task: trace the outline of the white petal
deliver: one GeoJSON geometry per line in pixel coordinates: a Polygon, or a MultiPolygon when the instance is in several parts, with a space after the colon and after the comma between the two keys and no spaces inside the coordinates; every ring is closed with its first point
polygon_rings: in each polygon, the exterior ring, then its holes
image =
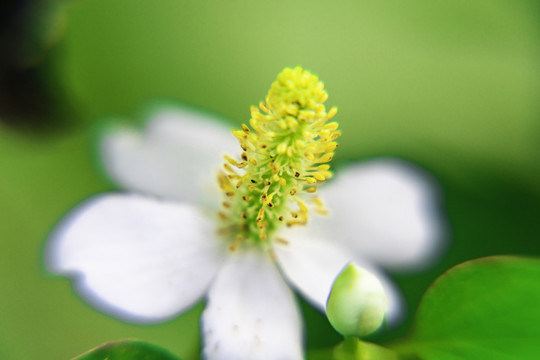
{"type": "Polygon", "coordinates": [[[443,233],[436,202],[434,190],[428,179],[405,163],[397,160],[380,160],[360,165],[355,165],[339,173],[336,180],[321,188],[321,194],[329,210],[328,219],[314,219],[329,236],[344,242],[366,259],[396,269],[414,268],[423,266],[439,252],[442,244],[443,233]]]}
{"type": "Polygon", "coordinates": [[[302,359],[302,346],[300,316],[292,293],[281,277],[276,267],[265,253],[253,251],[233,253],[230,259],[221,271],[212,285],[208,297],[208,303],[202,318],[204,345],[203,353],[207,359],[213,360],[248,359],[253,360],[302,359]]]}
{"type": "Polygon", "coordinates": [[[213,225],[193,207],[134,195],[99,195],[85,202],[74,210],[60,223],[51,236],[48,252],[48,267],[55,273],[73,276],[76,290],[82,297],[101,310],[126,320],[141,322],[157,321],[171,317],[191,306],[203,296],[223,259],[224,253],[214,234],[213,225]]]}
{"type": "Polygon", "coordinates": [[[378,270],[352,252],[342,247],[336,242],[322,240],[319,235],[308,228],[298,228],[280,232],[280,236],[287,242],[276,241],[273,247],[279,264],[284,274],[291,284],[311,303],[324,313],[326,309],[326,303],[335,279],[347,264],[352,261],[357,265],[365,269],[377,277],[382,283],[388,298],[388,318],[390,322],[397,322],[402,316],[404,311],[402,294],[389,279],[378,270]]]}
{"type": "Polygon", "coordinates": [[[233,155],[240,152],[240,147],[228,127],[207,115],[188,109],[165,108],[151,116],[147,124],[144,134],[127,128],[113,130],[105,135],[102,141],[102,156],[106,170],[114,180],[127,189],[135,190],[171,199],[207,205],[219,204],[219,196],[217,185],[217,172],[223,162],[222,153],[229,153],[233,155]]]}

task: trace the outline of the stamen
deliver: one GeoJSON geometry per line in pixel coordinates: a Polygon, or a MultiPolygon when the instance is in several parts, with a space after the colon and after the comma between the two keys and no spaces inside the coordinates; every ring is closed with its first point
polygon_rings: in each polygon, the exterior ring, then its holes
{"type": "Polygon", "coordinates": [[[310,206],[318,213],[326,212],[322,203],[312,195],[318,190],[315,185],[323,182],[332,177],[329,164],[333,157],[337,144],[334,140],[339,136],[338,123],[329,121],[338,111],[334,106],[327,114],[324,103],[328,97],[322,82],[314,75],[300,67],[284,69],[273,83],[265,101],[259,103],[258,107],[252,106],[250,124],[242,124],[241,129],[231,132],[238,140],[243,151],[240,155],[240,161],[226,155],[223,170],[218,176],[219,186],[228,199],[223,202],[223,210],[218,214],[229,234],[233,234],[231,248],[235,249],[242,243],[250,242],[263,244],[284,223],[288,226],[307,224],[310,206]],[[297,211],[287,208],[294,203],[298,206],[297,211]],[[312,197],[312,202],[303,202],[312,197]]]}

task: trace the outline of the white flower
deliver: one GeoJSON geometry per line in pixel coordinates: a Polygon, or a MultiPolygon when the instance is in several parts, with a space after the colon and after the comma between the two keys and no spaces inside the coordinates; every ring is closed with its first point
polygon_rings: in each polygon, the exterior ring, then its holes
{"type": "Polygon", "coordinates": [[[437,251],[441,233],[438,219],[434,215],[432,192],[428,183],[401,161],[387,160],[352,165],[319,190],[329,209],[329,216],[311,218],[308,225],[279,230],[279,235],[269,240],[270,248],[256,247],[231,251],[217,233],[214,216],[222,200],[215,178],[223,153],[235,153],[238,145],[227,127],[208,116],[190,110],[167,108],[154,113],[142,134],[136,130],[119,129],[106,135],[101,145],[102,157],[108,175],[130,192],[101,194],[87,200],[67,215],[51,235],[48,251],[48,266],[54,273],[72,276],[76,292],[100,310],[129,321],[154,322],[172,318],[206,296],[207,303],[202,318],[205,357],[209,359],[301,359],[303,355],[301,318],[293,295],[286,282],[323,312],[334,278],[347,263],[353,261],[379,277],[389,297],[389,318],[394,318],[400,314],[399,294],[391,283],[372,263],[396,269],[411,268],[423,263],[437,251]]]}

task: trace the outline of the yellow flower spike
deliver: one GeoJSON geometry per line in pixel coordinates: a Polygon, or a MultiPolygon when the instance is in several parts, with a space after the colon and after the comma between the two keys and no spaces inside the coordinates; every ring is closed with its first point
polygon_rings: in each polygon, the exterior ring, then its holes
{"type": "Polygon", "coordinates": [[[248,125],[243,124],[240,130],[232,131],[243,150],[240,162],[229,156],[225,156],[224,172],[218,176],[220,186],[227,199],[221,211],[224,228],[232,229],[230,235],[235,249],[246,244],[262,244],[273,239],[272,235],[283,224],[290,226],[307,224],[308,219],[309,206],[314,206],[315,212],[321,213],[324,206],[313,198],[317,188],[312,185],[324,181],[332,176],[329,164],[337,144],[333,140],[339,136],[338,123],[329,121],[338,110],[334,107],[327,113],[324,103],[328,96],[318,77],[300,67],[286,68],[280,72],[271,87],[264,102],[250,108],[251,118],[248,125]],[[290,210],[293,203],[298,210],[290,210]],[[303,201],[312,197],[310,202],[303,201]],[[242,238],[242,242],[234,240],[242,238]]]}

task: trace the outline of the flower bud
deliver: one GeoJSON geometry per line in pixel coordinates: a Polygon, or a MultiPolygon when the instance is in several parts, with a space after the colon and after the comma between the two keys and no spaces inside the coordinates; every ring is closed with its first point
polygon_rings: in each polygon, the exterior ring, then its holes
{"type": "Polygon", "coordinates": [[[373,332],[379,328],[385,316],[387,309],[387,298],[383,287],[377,277],[352,263],[350,262],[338,276],[334,282],[330,295],[327,301],[327,317],[334,328],[340,333],[345,336],[365,336],[373,332]]]}

